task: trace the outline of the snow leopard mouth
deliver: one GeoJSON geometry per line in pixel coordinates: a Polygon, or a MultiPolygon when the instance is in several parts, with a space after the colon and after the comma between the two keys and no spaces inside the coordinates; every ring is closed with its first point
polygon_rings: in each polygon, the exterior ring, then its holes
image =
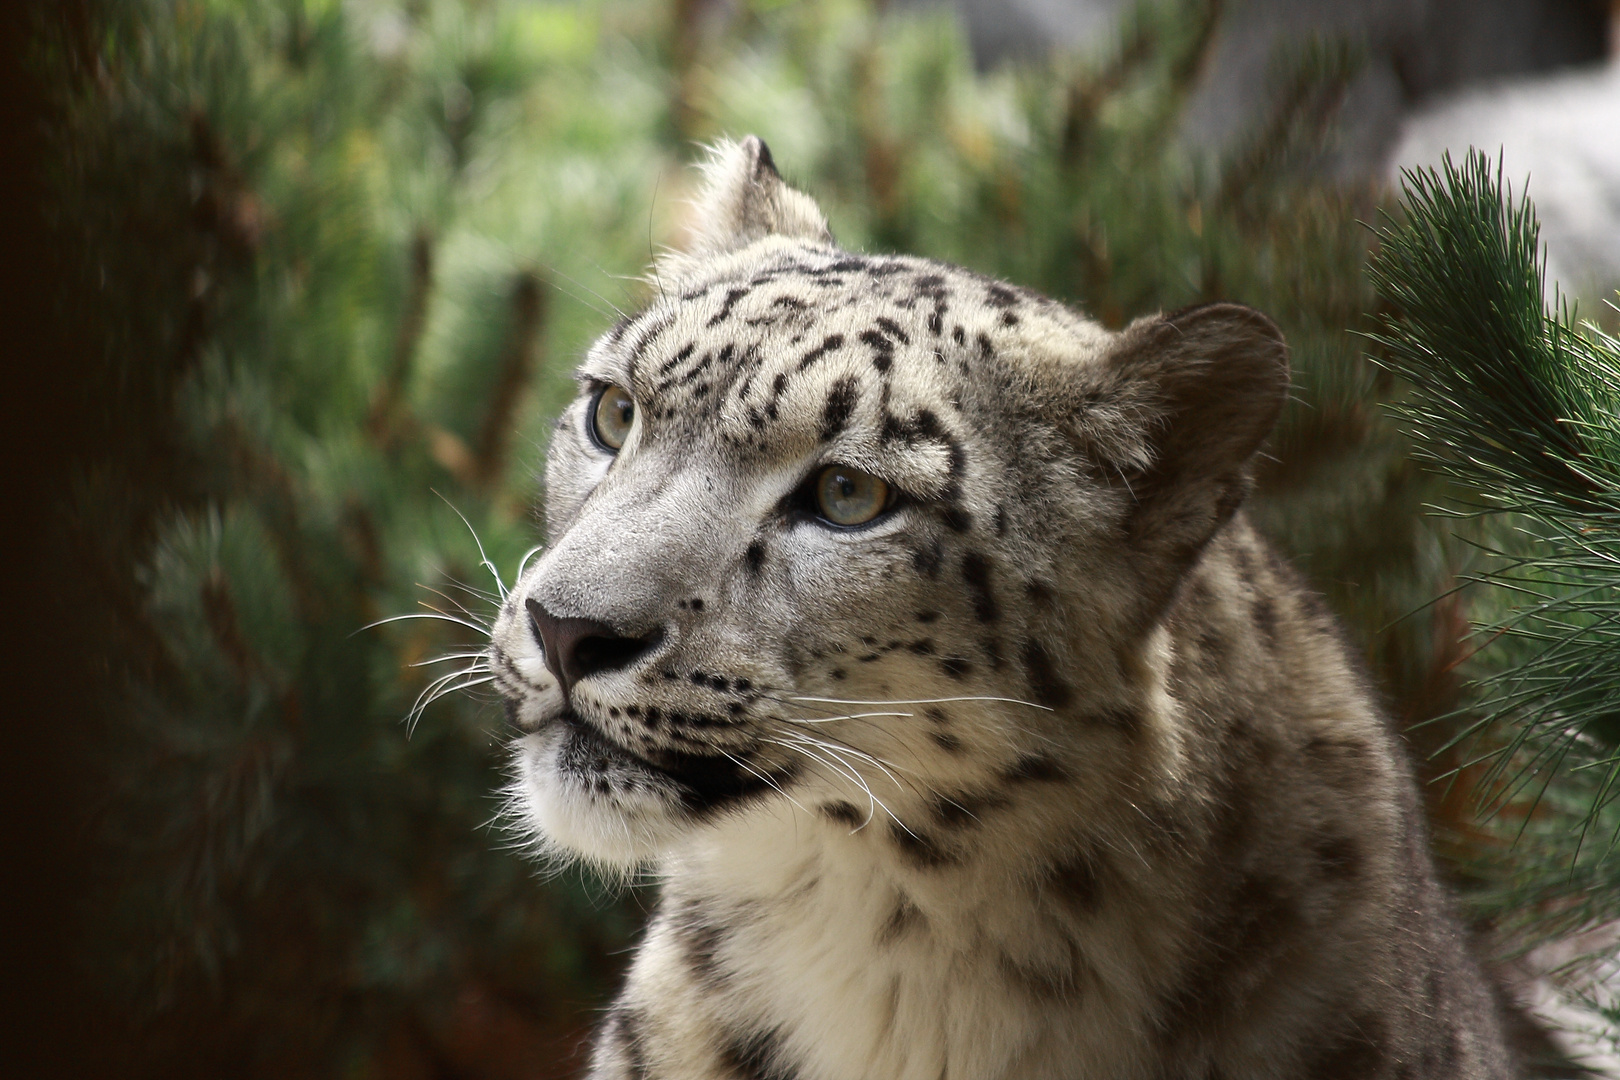
{"type": "Polygon", "coordinates": [[[693,816],[708,816],[771,790],[782,791],[795,777],[796,770],[789,766],[772,766],[750,763],[746,754],[705,754],[659,749],[646,756],[630,751],[608,737],[570,707],[558,719],[565,732],[556,760],[558,768],[598,787],[614,774],[636,773],[672,783],[681,806],[693,816]]]}

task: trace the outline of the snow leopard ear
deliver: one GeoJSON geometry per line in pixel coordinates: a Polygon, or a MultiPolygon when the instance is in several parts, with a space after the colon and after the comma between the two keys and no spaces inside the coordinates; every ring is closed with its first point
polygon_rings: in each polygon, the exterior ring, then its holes
{"type": "Polygon", "coordinates": [[[788,186],[777,171],[768,146],[752,134],[739,142],[723,141],[712,147],[709,161],[703,167],[703,188],[694,203],[693,233],[685,258],[698,261],[736,251],[770,235],[831,244],[833,240],[824,217],[812,198],[788,186]]]}
{"type": "Polygon", "coordinates": [[[1266,315],[1240,304],[1216,303],[1137,320],[1118,335],[1104,366],[1119,396],[1138,404],[1132,411],[1141,424],[1132,461],[1115,462],[1135,504],[1127,522],[1128,543],[1142,563],[1143,576],[1163,585],[1166,602],[1180,576],[1217,530],[1229,520],[1250,491],[1250,462],[1278,418],[1289,391],[1288,351],[1280,331],[1266,315]]]}

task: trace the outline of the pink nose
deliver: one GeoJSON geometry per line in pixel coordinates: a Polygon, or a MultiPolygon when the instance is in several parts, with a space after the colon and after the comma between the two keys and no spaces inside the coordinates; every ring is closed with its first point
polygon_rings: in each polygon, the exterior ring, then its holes
{"type": "Polygon", "coordinates": [[[524,600],[532,626],[543,650],[547,667],[558,680],[566,697],[581,679],[626,668],[659,643],[663,636],[661,631],[634,638],[622,637],[612,626],[589,619],[555,617],[534,598],[524,600]]]}

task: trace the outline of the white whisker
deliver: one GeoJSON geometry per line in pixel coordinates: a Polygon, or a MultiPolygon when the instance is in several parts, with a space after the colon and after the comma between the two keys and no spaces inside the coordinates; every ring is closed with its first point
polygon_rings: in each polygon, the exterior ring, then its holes
{"type": "Polygon", "coordinates": [[[722,755],[763,782],[769,787],[780,794],[801,811],[808,815],[809,811],[784,789],[779,782],[766,773],[759,771],[743,760],[724,750],[719,750],[722,755]]]}
{"type": "Polygon", "coordinates": [[[815,724],[833,723],[839,721],[880,717],[913,717],[914,713],[906,712],[877,711],[870,712],[811,718],[807,717],[773,717],[779,720],[792,723],[815,724]]]}
{"type": "Polygon", "coordinates": [[[792,696],[788,699],[798,702],[809,702],[848,705],[906,705],[980,701],[985,702],[998,702],[1022,705],[1050,712],[1055,710],[1050,707],[1016,698],[992,696],[964,696],[922,699],[866,700],[858,699],[843,699],[823,697],[792,696]]]}
{"type": "Polygon", "coordinates": [[[356,633],[394,622],[416,619],[433,619],[452,623],[466,627],[488,637],[489,630],[469,621],[457,618],[430,608],[430,613],[410,613],[388,617],[366,624],[358,629],[356,633]]]}
{"type": "Polygon", "coordinates": [[[441,598],[458,609],[467,619],[477,622],[481,626],[486,627],[486,635],[488,631],[488,625],[475,613],[458,600],[440,590],[417,582],[417,586],[441,598]]]}
{"type": "MultiPolygon", "coordinates": [[[[416,668],[457,660],[486,660],[488,654],[483,651],[465,653],[452,653],[410,663],[407,667],[416,668]]],[[[489,670],[486,664],[482,666],[485,670],[489,670]]]]}
{"type": "Polygon", "coordinates": [[[900,767],[842,743],[833,742],[799,733],[784,733],[790,739],[815,746],[844,760],[841,754],[848,753],[877,767],[898,788],[912,788],[910,784],[903,781],[892,772],[891,768],[905,770],[900,767]]]}
{"type": "Polygon", "coordinates": [[[414,732],[415,725],[427,707],[446,694],[494,681],[494,676],[487,673],[487,668],[480,663],[436,677],[419,693],[405,719],[408,735],[414,732]],[[454,685],[455,679],[477,675],[472,681],[459,685],[454,685]]]}
{"type": "Polygon", "coordinates": [[[462,512],[447,498],[437,491],[433,490],[434,494],[439,496],[463,522],[473,539],[478,549],[482,566],[490,573],[499,591],[501,600],[505,599],[507,595],[507,590],[496,567],[489,559],[475,530],[462,512]]]}
{"type": "Polygon", "coordinates": [[[545,545],[541,544],[533,547],[524,553],[519,563],[514,580],[514,586],[521,579],[529,559],[544,549],[545,545]]]}
{"type": "Polygon", "coordinates": [[[862,775],[846,762],[842,762],[824,753],[819,755],[806,747],[769,737],[767,741],[798,753],[823,766],[831,768],[837,774],[851,779],[867,798],[869,803],[869,811],[866,820],[852,830],[852,834],[861,830],[872,821],[878,807],[895,820],[899,821],[883,802],[877,798],[862,775]]]}

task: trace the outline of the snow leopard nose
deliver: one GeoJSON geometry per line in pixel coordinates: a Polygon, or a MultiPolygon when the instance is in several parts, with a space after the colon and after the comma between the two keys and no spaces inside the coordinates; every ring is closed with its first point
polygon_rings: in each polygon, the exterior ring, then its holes
{"type": "Polygon", "coordinates": [[[533,629],[543,650],[547,667],[558,680],[566,698],[577,681],[591,676],[623,669],[657,645],[663,636],[661,630],[636,638],[621,637],[610,625],[588,619],[555,617],[537,599],[527,598],[525,604],[533,629]]]}

